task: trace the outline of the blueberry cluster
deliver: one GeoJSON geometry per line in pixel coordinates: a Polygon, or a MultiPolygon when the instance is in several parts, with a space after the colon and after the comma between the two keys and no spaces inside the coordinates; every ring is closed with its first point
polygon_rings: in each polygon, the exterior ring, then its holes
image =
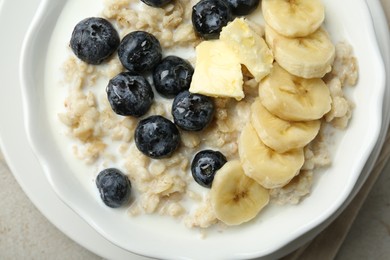
{"type": "MultiPolygon", "coordinates": [[[[194,69],[186,60],[176,56],[162,57],[162,49],[157,37],[145,31],[135,31],[128,34],[121,40],[114,26],[104,18],[92,17],[80,21],[74,28],[70,42],[70,46],[75,55],[84,62],[94,65],[100,64],[106,61],[117,51],[120,62],[127,71],[119,73],[109,81],[106,90],[108,100],[114,112],[122,116],[142,117],[149,111],[154,99],[154,92],[152,86],[147,79],[147,75],[151,75],[155,91],[163,97],[173,99],[171,111],[173,122],[159,115],[153,115],[140,120],[136,128],[134,137],[137,148],[146,156],[156,159],[164,158],[170,156],[180,145],[180,131],[201,131],[209,125],[213,118],[215,110],[212,98],[188,92],[191,82],[194,69]]],[[[192,21],[195,31],[205,39],[217,39],[223,27],[236,16],[246,15],[252,12],[258,5],[260,0],[202,0],[193,7],[192,14],[192,21]]],[[[95,181],[103,201],[107,206],[115,208],[124,205],[129,199],[131,191],[131,183],[127,176],[115,168],[109,168],[100,172],[95,181]]],[[[192,160],[191,167],[192,176],[197,183],[204,187],[210,188],[215,174],[226,162],[225,156],[221,152],[210,150],[204,150],[197,153],[192,160]]],[[[162,7],[172,0],[140,0],[151,7],[162,7]]]]}
{"type": "MultiPolygon", "coordinates": [[[[119,73],[109,81],[106,89],[107,97],[113,111],[119,115],[124,116],[142,117],[149,111],[154,99],[154,93],[151,85],[145,76],[151,73],[156,91],[165,98],[175,98],[172,107],[172,112],[174,123],[160,116],[151,116],[140,121],[135,132],[135,141],[139,151],[152,158],[163,158],[169,156],[179,145],[180,139],[178,127],[184,130],[199,131],[205,128],[212,119],[214,112],[214,105],[211,99],[201,95],[188,93],[194,70],[190,63],[177,56],[168,56],[162,59],[162,50],[159,40],[153,35],[144,31],[135,31],[128,34],[120,41],[117,32],[110,22],[102,18],[87,18],[76,25],[71,38],[71,47],[77,57],[90,64],[99,64],[107,59],[117,50],[119,60],[127,71],[119,73]]],[[[159,7],[170,1],[145,1],[147,5],[159,7]]]]}
{"type": "Polygon", "coordinates": [[[192,12],[192,20],[193,26],[195,30],[199,35],[205,39],[214,39],[218,38],[222,28],[228,24],[228,22],[232,21],[235,16],[241,16],[249,14],[256,9],[259,4],[260,0],[201,0],[193,7],[192,12]]]}

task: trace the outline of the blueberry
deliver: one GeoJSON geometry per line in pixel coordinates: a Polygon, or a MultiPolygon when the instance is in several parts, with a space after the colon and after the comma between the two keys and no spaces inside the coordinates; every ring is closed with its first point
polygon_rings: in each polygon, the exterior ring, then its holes
{"type": "Polygon", "coordinates": [[[110,22],[102,18],[90,17],[92,18],[87,18],[79,22],[75,27],[72,34],[70,42],[70,46],[75,55],[80,59],[87,63],[96,65],[101,63],[110,57],[115,52],[119,45],[120,41],[119,35],[110,22]]]}
{"type": "Polygon", "coordinates": [[[127,176],[123,174],[120,170],[113,168],[109,168],[101,171],[98,175],[96,179],[96,184],[98,189],[100,193],[101,198],[106,205],[112,208],[116,208],[120,207],[126,203],[129,199],[131,192],[131,183],[127,176]]]}
{"type": "Polygon", "coordinates": [[[189,89],[192,78],[194,71],[193,67],[188,62],[181,58],[176,56],[168,56],[161,61],[155,68],[153,73],[153,77],[154,85],[157,91],[162,95],[169,98],[172,98],[182,91],[189,89]]]}
{"type": "Polygon", "coordinates": [[[132,72],[141,73],[153,69],[160,61],[162,57],[162,51],[161,46],[157,38],[151,34],[147,32],[141,31],[135,31],[126,35],[122,40],[119,46],[118,52],[119,58],[123,66],[127,69],[132,72]]]}
{"type": "Polygon", "coordinates": [[[199,131],[205,128],[209,124],[213,117],[215,109],[214,104],[212,99],[206,96],[199,94],[194,94],[187,91],[183,91],[176,96],[173,102],[172,107],[172,114],[176,125],[185,130],[194,131],[199,131]]]}
{"type": "Polygon", "coordinates": [[[148,111],[152,104],[154,98],[154,94],[152,89],[149,83],[143,76],[139,75],[129,72],[122,72],[110,80],[106,88],[107,96],[110,104],[114,112],[120,115],[127,116],[132,116],[139,117],[143,115],[148,111]]]}
{"type": "Polygon", "coordinates": [[[221,152],[210,150],[204,150],[197,153],[192,161],[191,165],[191,169],[192,175],[195,181],[199,184],[204,187],[211,188],[212,184],[215,174],[227,161],[225,156],[221,152]]]}
{"type": "Polygon", "coordinates": [[[141,0],[141,1],[150,6],[155,7],[161,7],[167,4],[173,0],[141,0]]]}
{"type": "Polygon", "coordinates": [[[252,12],[258,7],[260,0],[227,0],[227,2],[229,5],[232,11],[233,15],[241,16],[250,14],[252,12]]]}
{"type": "Polygon", "coordinates": [[[225,0],[202,0],[193,7],[192,12],[192,22],[196,32],[204,38],[207,39],[214,39],[218,38],[221,31],[223,27],[227,25],[227,23],[233,19],[233,17],[230,8],[225,0]]]}
{"type": "Polygon", "coordinates": [[[170,155],[178,148],[180,141],[180,137],[179,132],[177,128],[174,123],[167,119],[161,116],[155,115],[147,118],[140,121],[136,128],[135,133],[135,142],[138,149],[147,156],[157,159],[166,157],[170,155]]]}

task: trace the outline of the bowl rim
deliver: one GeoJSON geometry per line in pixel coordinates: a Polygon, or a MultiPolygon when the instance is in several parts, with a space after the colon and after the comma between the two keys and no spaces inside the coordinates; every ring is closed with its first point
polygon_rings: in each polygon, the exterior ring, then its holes
{"type": "MultiPolygon", "coordinates": [[[[55,192],[61,200],[85,220],[90,225],[111,242],[126,250],[139,254],[136,250],[131,250],[121,242],[112,237],[83,209],[65,196],[62,186],[56,180],[52,174],[52,166],[45,159],[45,154],[42,154],[41,145],[34,136],[37,130],[34,126],[34,118],[38,108],[31,101],[30,97],[33,88],[28,87],[36,80],[30,69],[32,53],[36,44],[38,31],[45,27],[45,23],[52,13],[54,7],[64,6],[67,1],[55,0],[43,0],[40,4],[26,35],[22,45],[20,63],[20,76],[22,92],[24,122],[28,140],[33,151],[44,170],[44,173],[55,192]]],[[[322,223],[334,213],[342,204],[347,198],[354,186],[355,182],[351,182],[348,188],[348,192],[341,197],[338,202],[333,204],[334,207],[328,209],[328,212],[321,214],[321,217],[312,223],[305,226],[306,228],[300,230],[300,234],[295,234],[294,238],[302,235],[322,223]]],[[[364,156],[364,160],[359,161],[359,169],[362,170],[379,137],[380,131],[382,124],[382,114],[383,98],[377,103],[376,112],[381,111],[375,114],[379,116],[378,125],[373,129],[373,137],[364,156]]],[[[380,68],[383,69],[379,72],[382,97],[385,89],[386,75],[384,71],[384,65],[378,47],[375,50],[377,62],[381,63],[380,68]]],[[[252,257],[265,256],[274,252],[291,242],[294,239],[286,240],[282,243],[262,252],[254,252],[244,257],[252,257]]],[[[368,17],[370,21],[370,36],[377,47],[378,43],[374,32],[373,19],[369,13],[367,3],[363,1],[367,8],[368,17]]],[[[153,257],[161,257],[161,255],[150,255],[153,257]]]]}

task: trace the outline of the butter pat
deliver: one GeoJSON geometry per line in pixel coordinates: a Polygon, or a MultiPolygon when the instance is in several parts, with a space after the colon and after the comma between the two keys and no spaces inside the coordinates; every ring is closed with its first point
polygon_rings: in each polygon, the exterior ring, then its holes
{"type": "Polygon", "coordinates": [[[264,39],[251,28],[244,18],[237,18],[223,28],[219,40],[205,41],[200,44],[196,47],[196,63],[191,85],[189,91],[195,93],[216,97],[231,97],[240,100],[244,98],[243,85],[243,78],[241,66],[244,65],[258,83],[271,72],[272,66],[274,59],[272,52],[268,47],[264,39]]]}
{"type": "Polygon", "coordinates": [[[259,82],[270,73],[274,59],[272,52],[268,47],[264,39],[251,28],[244,18],[236,18],[236,19],[223,28],[220,36],[220,40],[226,43],[236,54],[240,63],[244,65],[253,76],[257,82],[259,82]]]}
{"type": "Polygon", "coordinates": [[[220,40],[212,40],[210,41],[204,41],[196,47],[196,61],[194,73],[189,91],[193,93],[197,93],[209,96],[218,97],[231,97],[240,100],[244,98],[243,85],[243,78],[240,61],[235,51],[224,42],[220,40]]]}

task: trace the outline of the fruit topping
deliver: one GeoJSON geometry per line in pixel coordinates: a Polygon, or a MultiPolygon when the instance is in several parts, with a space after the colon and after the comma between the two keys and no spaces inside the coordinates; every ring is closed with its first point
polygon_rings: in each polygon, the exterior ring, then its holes
{"type": "Polygon", "coordinates": [[[108,207],[115,208],[121,207],[123,205],[129,200],[131,192],[131,183],[127,176],[123,174],[120,170],[113,168],[109,168],[101,171],[98,175],[96,179],[96,184],[100,194],[102,200],[108,207]]]}
{"type": "Polygon", "coordinates": [[[211,121],[214,115],[215,107],[212,99],[206,96],[199,94],[194,94],[187,91],[183,91],[176,96],[173,102],[172,107],[172,113],[175,124],[181,128],[185,130],[192,131],[199,131],[205,128],[211,121]]]}
{"type": "Polygon", "coordinates": [[[189,89],[193,74],[194,70],[190,63],[179,57],[175,56],[166,56],[155,68],[153,74],[153,78],[155,89],[162,95],[169,98],[173,98],[174,97],[181,92],[189,89]]]}
{"type": "Polygon", "coordinates": [[[210,198],[211,204],[218,219],[225,223],[227,225],[238,225],[253,219],[269,202],[269,191],[263,187],[251,178],[245,175],[239,161],[237,160],[227,162],[220,170],[217,170],[210,193],[210,198]]]}
{"type": "Polygon", "coordinates": [[[135,131],[135,143],[138,149],[144,154],[149,157],[157,159],[169,156],[171,154],[178,148],[180,141],[180,137],[179,132],[177,128],[174,123],[167,119],[161,116],[155,115],[142,120],[138,124],[135,131]]]}
{"type": "Polygon", "coordinates": [[[171,2],[173,0],[140,0],[144,3],[150,6],[155,7],[161,7],[171,2]]]}
{"type": "Polygon", "coordinates": [[[139,117],[145,114],[149,109],[152,103],[154,98],[154,94],[152,89],[149,83],[143,76],[134,74],[130,72],[122,72],[110,80],[106,89],[108,99],[111,106],[114,112],[120,115],[127,116],[132,116],[139,117]]]}
{"type": "Polygon", "coordinates": [[[332,101],[329,89],[323,80],[319,78],[306,79],[295,76],[289,73],[281,67],[278,63],[274,63],[272,71],[259,85],[259,96],[262,104],[269,112],[282,119],[289,121],[307,121],[319,119],[325,114],[330,111],[332,101]]]}
{"type": "Polygon", "coordinates": [[[292,178],[299,174],[301,168],[304,162],[304,152],[303,147],[291,150],[284,153],[279,153],[273,150],[264,144],[259,137],[256,131],[250,123],[248,123],[243,129],[240,135],[238,142],[239,157],[246,175],[267,189],[271,189],[281,187],[289,183],[292,178]]]}
{"type": "Polygon", "coordinates": [[[199,184],[204,187],[211,188],[212,184],[216,171],[220,169],[227,161],[225,156],[221,152],[217,151],[209,150],[204,150],[197,153],[192,161],[191,165],[191,169],[192,175],[195,181],[199,184]]]}
{"type": "Polygon", "coordinates": [[[316,137],[320,129],[321,124],[321,120],[299,121],[289,121],[281,119],[268,111],[262,104],[257,97],[251,106],[251,117],[250,121],[263,143],[272,149],[279,153],[283,153],[293,149],[304,147],[316,137]]]}
{"type": "Polygon", "coordinates": [[[258,7],[260,0],[227,0],[227,2],[229,5],[232,11],[233,15],[241,16],[250,14],[252,12],[258,7]]]}
{"type": "Polygon", "coordinates": [[[119,45],[120,41],[119,35],[110,22],[102,18],[95,17],[91,17],[83,20],[78,23],[73,30],[70,42],[70,46],[75,55],[84,62],[95,65],[100,64],[111,56],[115,52],[119,45]]]}
{"type": "Polygon", "coordinates": [[[227,3],[223,0],[202,0],[193,6],[192,13],[192,22],[196,32],[201,36],[206,39],[215,39],[219,37],[219,34],[224,26],[226,26],[228,22],[232,20],[233,18],[231,11],[227,3]]]}
{"type": "Polygon", "coordinates": [[[321,0],[311,0],[289,1],[262,0],[262,11],[265,22],[280,34],[289,37],[304,37],[316,31],[323,23],[325,16],[325,10],[321,0]]]}
{"type": "Polygon", "coordinates": [[[151,34],[147,32],[143,31],[135,31],[126,35],[122,40],[119,46],[118,53],[119,58],[123,66],[127,69],[132,72],[141,73],[153,69],[160,61],[162,57],[162,51],[161,46],[157,38],[151,34]]]}
{"type": "Polygon", "coordinates": [[[270,26],[266,25],[265,28],[265,35],[266,41],[273,51],[275,59],[279,65],[292,74],[304,78],[322,78],[327,73],[331,71],[335,56],[335,47],[330,38],[328,33],[324,28],[320,28],[310,35],[303,37],[295,37],[297,38],[283,36],[271,28],[270,26]]]}

